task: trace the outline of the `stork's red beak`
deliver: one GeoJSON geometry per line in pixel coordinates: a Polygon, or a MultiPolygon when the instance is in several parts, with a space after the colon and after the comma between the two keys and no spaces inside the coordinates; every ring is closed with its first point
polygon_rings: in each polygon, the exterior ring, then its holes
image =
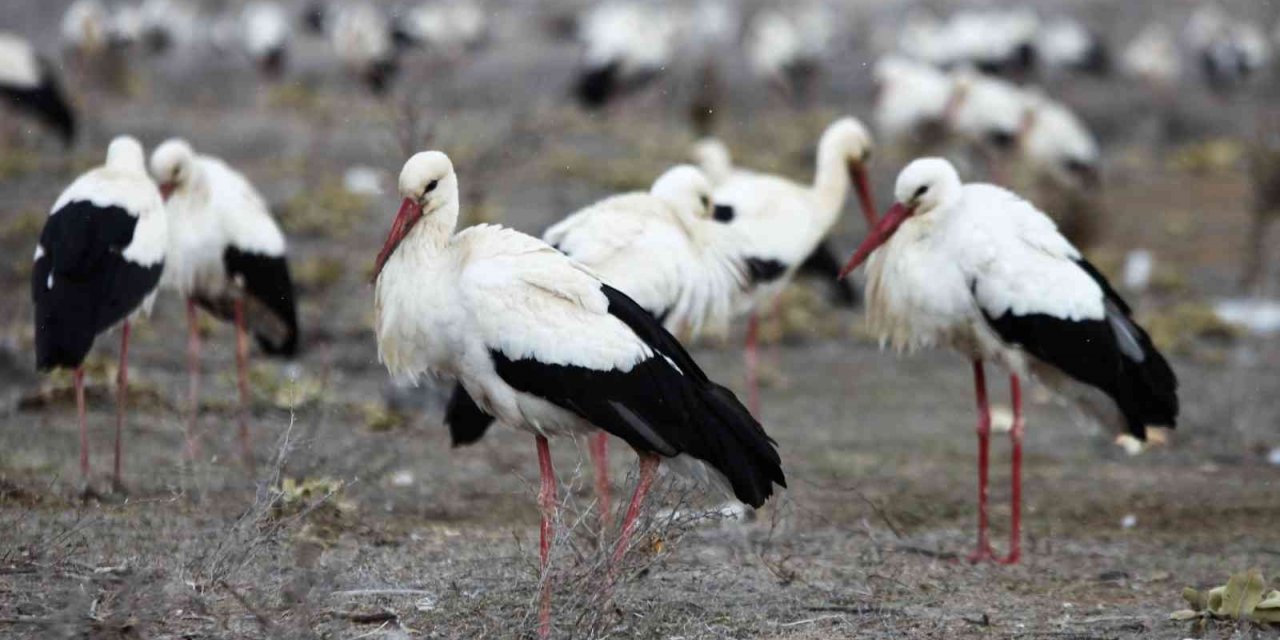
{"type": "Polygon", "coordinates": [[[876,209],[870,185],[865,162],[850,162],[849,170],[868,229],[875,228],[877,219],[876,209]]]}
{"type": "Polygon", "coordinates": [[[900,203],[896,203],[891,207],[874,227],[866,238],[856,251],[840,273],[839,278],[843,279],[865,261],[871,253],[886,242],[906,219],[912,214],[912,209],[900,203]]]}
{"type": "Polygon", "coordinates": [[[413,226],[422,217],[422,205],[412,199],[406,198],[402,203],[386,241],[376,260],[371,282],[376,282],[386,262],[413,226]]]}
{"type": "Polygon", "coordinates": [[[170,198],[176,187],[175,182],[164,182],[159,185],[159,190],[164,201],[166,201],[170,198]]]}

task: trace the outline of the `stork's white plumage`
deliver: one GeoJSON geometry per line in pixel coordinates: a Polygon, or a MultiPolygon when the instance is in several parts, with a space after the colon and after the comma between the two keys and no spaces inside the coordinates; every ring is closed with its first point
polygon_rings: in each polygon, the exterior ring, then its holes
{"type": "Polygon", "coordinates": [[[118,488],[121,474],[121,436],[127,380],[129,320],[138,311],[148,311],[161,276],[167,247],[167,225],[159,192],[147,177],[142,147],[134,138],[121,136],[110,143],[105,164],[80,176],[60,195],[51,210],[35,250],[32,272],[32,293],[35,305],[35,334],[36,360],[38,369],[73,368],[80,428],[80,472],[86,483],[89,472],[87,430],[84,411],[83,362],[97,336],[122,323],[122,343],[119,369],[113,481],[118,488]]]}
{"type": "Polygon", "coordinates": [[[711,185],[700,170],[683,164],[667,171],[654,182],[650,191],[613,196],[577,212],[547,230],[542,239],[588,268],[662,321],[671,333],[697,335],[705,329],[714,333],[725,331],[731,316],[731,300],[743,283],[744,273],[737,255],[743,244],[736,231],[711,219],[711,185]]]}
{"type": "Polygon", "coordinates": [[[786,95],[804,97],[810,90],[813,79],[821,65],[834,30],[833,17],[825,4],[807,3],[787,10],[763,9],[752,18],[743,37],[750,69],[759,77],[771,83],[786,95]]]}
{"type": "Polygon", "coordinates": [[[289,16],[282,5],[271,0],[258,0],[248,4],[242,9],[241,18],[244,48],[266,76],[277,77],[283,72],[287,59],[288,50],[292,32],[289,16]]]}
{"type": "Polygon", "coordinates": [[[758,409],[758,393],[756,381],[756,337],[759,311],[770,307],[797,271],[819,248],[838,220],[852,182],[855,187],[868,225],[873,224],[875,214],[865,164],[872,147],[871,135],[856,118],[844,117],[829,125],[819,140],[814,181],[806,186],[776,175],[734,171],[715,189],[713,218],[740,232],[745,242],[742,252],[747,266],[748,284],[737,304],[738,312],[751,312],[747,338],[747,371],[753,411],[758,409]]]}
{"type": "Polygon", "coordinates": [[[619,95],[640,88],[670,64],[675,47],[677,25],[670,12],[630,0],[617,0],[593,6],[581,19],[578,34],[583,47],[582,60],[574,94],[583,107],[590,109],[602,108],[619,95]]]}
{"type": "Polygon", "coordinates": [[[1034,63],[1035,39],[1039,26],[1039,18],[1028,8],[986,8],[956,11],[949,20],[933,29],[928,22],[921,23],[912,36],[902,43],[912,48],[902,50],[904,54],[919,58],[941,67],[957,67],[972,65],[986,73],[1019,75],[1030,71],[1034,63]]]}
{"type": "Polygon", "coordinates": [[[1100,38],[1077,20],[1066,17],[1059,17],[1043,23],[1036,39],[1036,54],[1040,62],[1049,70],[1067,70],[1100,75],[1109,71],[1110,63],[1106,47],[1100,38]]]}
{"type": "Polygon", "coordinates": [[[220,319],[235,322],[241,407],[239,436],[246,460],[250,460],[247,375],[248,335],[251,331],[263,351],[272,356],[293,357],[298,349],[298,329],[293,287],[287,263],[285,239],[263,199],[245,177],[214,156],[197,155],[186,141],[172,138],[155,149],[150,160],[150,171],[165,198],[169,225],[170,256],[162,284],[186,298],[189,328],[189,363],[191,370],[191,409],[188,437],[189,454],[194,454],[198,396],[200,342],[197,323],[197,305],[220,319]]]}
{"type": "Polygon", "coordinates": [[[101,51],[106,47],[110,30],[111,18],[105,6],[100,0],[75,0],[63,14],[60,25],[60,33],[63,46],[80,55],[92,55],[101,51]]]}
{"type": "Polygon", "coordinates": [[[896,55],[882,58],[876,62],[873,71],[877,89],[874,116],[877,133],[885,142],[905,141],[915,137],[932,137],[943,129],[954,107],[958,106],[956,84],[953,78],[929,64],[896,55]]]}
{"type": "Polygon", "coordinates": [[[952,74],[959,96],[951,112],[949,123],[952,131],[973,144],[989,145],[1001,150],[1010,150],[1026,124],[1027,102],[1025,93],[1016,86],[1002,79],[967,69],[962,69],[952,74]]]}
{"type": "Polygon", "coordinates": [[[1101,157],[1097,141],[1086,125],[1066,106],[1042,95],[1033,93],[1028,95],[1028,104],[1027,124],[1023,130],[1019,141],[1021,154],[1035,171],[1045,173],[1062,184],[1081,188],[1089,186],[1097,182],[1101,157]]]}
{"type": "Polygon", "coordinates": [[[397,53],[393,45],[390,21],[376,6],[362,1],[343,4],[332,11],[333,15],[329,26],[329,39],[339,59],[349,72],[361,78],[374,93],[379,94],[386,92],[398,68],[397,53]]]}
{"type": "Polygon", "coordinates": [[[1121,56],[1121,69],[1128,76],[1140,79],[1156,87],[1169,87],[1175,84],[1181,72],[1181,62],[1176,39],[1171,29],[1164,24],[1149,24],[1141,30],[1124,50],[1121,56]]]}
{"type": "Polygon", "coordinates": [[[403,35],[413,43],[425,45],[437,53],[447,58],[456,58],[481,43],[487,35],[489,26],[487,17],[483,9],[476,3],[464,0],[457,0],[452,2],[420,4],[409,9],[399,20],[397,25],[403,35]]]}
{"type": "Polygon", "coordinates": [[[15,34],[0,31],[0,96],[15,110],[24,111],[39,119],[56,131],[68,147],[73,143],[75,132],[75,118],[50,65],[38,56],[29,41],[15,34]]]}
{"type": "MultiPolygon", "coordinates": [[[[726,389],[710,381],[672,336],[651,315],[589,271],[540,240],[498,226],[482,225],[454,234],[458,213],[458,181],[448,157],[438,152],[422,152],[409,159],[400,175],[400,192],[405,199],[375,265],[375,325],[380,359],[394,376],[415,379],[424,375],[454,376],[485,413],[536,436],[542,475],[542,563],[546,568],[556,493],[546,436],[606,431],[629,442],[641,456],[641,478],[624,521],[617,554],[624,550],[659,459],[694,461],[727,484],[739,499],[754,506],[762,504],[784,480],[776,450],[760,426],[726,389]]],[[[540,634],[550,632],[549,590],[544,579],[540,634]]]]}
{"type": "Polygon", "coordinates": [[[975,559],[994,559],[986,531],[986,470],[990,423],[982,362],[991,359],[1010,370],[1014,409],[1013,448],[1013,527],[1008,562],[1019,558],[1021,442],[1022,430],[1019,377],[1033,376],[1102,425],[1143,439],[1148,425],[1174,426],[1178,411],[1175,374],[1108,282],[1058,231],[1050,219],[1016,194],[989,184],[962,184],[954,168],[943,159],[920,159],[907,166],[897,178],[894,204],[848,263],[844,275],[868,259],[867,305],[869,326],[887,343],[900,350],[947,345],[973,360],[979,407],[979,541],[975,559]]]}

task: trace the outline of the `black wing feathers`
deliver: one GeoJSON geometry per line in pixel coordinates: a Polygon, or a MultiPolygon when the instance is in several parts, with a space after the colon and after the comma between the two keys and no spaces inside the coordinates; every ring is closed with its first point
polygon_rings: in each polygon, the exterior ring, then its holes
{"type": "Polygon", "coordinates": [[[158,285],[163,264],[144,266],[125,260],[122,253],[132,240],[138,219],[119,206],[99,207],[86,201],[75,201],[66,205],[48,219],[40,237],[40,246],[44,252],[32,268],[32,292],[35,309],[37,367],[42,370],[60,367],[77,367],[83,362],[96,336],[128,317],[158,285]]]}
{"type": "Polygon", "coordinates": [[[1045,314],[1016,315],[1009,311],[998,318],[986,315],[989,324],[1006,341],[1016,345],[1075,379],[1104,391],[1114,400],[1127,421],[1130,433],[1144,439],[1147,425],[1175,427],[1179,408],[1176,377],[1164,356],[1155,348],[1146,332],[1132,320],[1130,308],[1118,295],[1102,275],[1087,261],[1080,259],[1076,263],[1099,284],[1107,301],[1107,318],[1096,320],[1069,320],[1045,314]],[[1131,340],[1136,346],[1136,351],[1126,345],[1131,340]],[[1117,331],[1126,332],[1126,336],[1118,335],[1117,331]]]}
{"type": "Polygon", "coordinates": [[[485,413],[475,402],[460,383],[455,383],[446,411],[445,422],[449,429],[453,447],[458,447],[472,444],[480,440],[494,421],[493,417],[485,413]]]}
{"type": "Polygon", "coordinates": [[[601,285],[610,303],[609,312],[631,328],[656,354],[627,371],[590,369],[572,365],[546,364],[531,358],[512,360],[499,351],[490,352],[499,376],[517,390],[536,395],[572,412],[625,441],[638,450],[672,456],[686,453],[711,465],[726,477],[739,500],[759,507],[773,493],[773,483],[786,486],[780,460],[772,440],[730,391],[710,381],[679,343],[647,312],[616,289],[601,285]]]}
{"type": "Polygon", "coordinates": [[[241,282],[248,296],[260,303],[270,318],[250,318],[249,322],[254,328],[255,337],[263,351],[271,355],[290,356],[296,354],[298,343],[298,326],[293,287],[287,262],[284,256],[269,256],[228,246],[224,253],[224,264],[229,280],[241,282]]]}
{"type": "Polygon", "coordinates": [[[857,292],[851,279],[840,279],[839,275],[843,265],[827,240],[823,240],[798,268],[798,273],[811,276],[824,282],[830,287],[833,302],[840,306],[851,308],[856,307],[858,302],[857,292]]]}

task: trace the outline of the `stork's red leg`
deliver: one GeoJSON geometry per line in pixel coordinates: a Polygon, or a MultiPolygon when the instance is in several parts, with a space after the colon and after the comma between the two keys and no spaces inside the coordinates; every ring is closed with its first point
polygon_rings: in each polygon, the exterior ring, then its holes
{"type": "Polygon", "coordinates": [[[89,446],[86,420],[84,386],[84,375],[83,366],[79,366],[73,374],[79,426],[80,442],[80,451],[79,464],[82,483],[87,486],[90,471],[89,456],[88,450],[89,446]]]}
{"type": "Polygon", "coordinates": [[[197,426],[199,411],[199,391],[201,346],[196,305],[192,298],[187,298],[189,390],[189,413],[186,433],[185,456],[188,460],[193,460],[197,457],[199,448],[199,440],[197,426]]]}
{"type": "Polygon", "coordinates": [[[1020,557],[1021,483],[1022,451],[1022,442],[1024,427],[1020,381],[1017,375],[1010,375],[1011,400],[1013,415],[1013,425],[1010,433],[1012,462],[1011,467],[1011,528],[1009,553],[1001,562],[1008,564],[1018,563],[1020,557]]]}
{"type": "Polygon", "coordinates": [[[238,438],[244,463],[251,471],[254,466],[253,455],[248,425],[251,398],[249,393],[247,364],[248,358],[248,338],[245,323],[244,302],[242,298],[237,298],[234,304],[234,310],[236,330],[236,354],[239,398],[239,413],[238,438]]]}
{"type": "Polygon", "coordinates": [[[973,364],[973,372],[978,413],[977,433],[979,446],[978,465],[979,492],[978,509],[978,537],[976,550],[970,557],[970,562],[976,562],[993,559],[994,555],[989,539],[988,528],[988,497],[989,445],[991,422],[983,364],[981,360],[975,360],[973,364]]]}
{"type": "Polygon", "coordinates": [[[541,515],[540,540],[540,565],[542,576],[539,617],[539,638],[546,638],[550,636],[551,605],[551,580],[549,572],[550,549],[556,512],[557,487],[547,439],[539,434],[536,438],[536,446],[538,454],[541,486],[538,498],[541,515]]]}
{"type": "Polygon", "coordinates": [[[117,415],[114,448],[113,475],[112,480],[114,489],[118,491],[122,488],[122,431],[127,402],[128,370],[128,345],[131,328],[130,321],[123,322],[119,370],[117,377],[117,415]]]}
{"type": "Polygon", "coordinates": [[[608,462],[608,434],[602,430],[590,436],[590,450],[595,472],[595,481],[600,521],[600,532],[607,531],[611,523],[611,501],[608,462]]]}
{"type": "Polygon", "coordinates": [[[745,364],[746,382],[748,389],[748,407],[753,416],[760,418],[760,406],[758,372],[759,364],[758,344],[759,318],[757,313],[754,312],[749,316],[746,337],[745,364]]]}
{"type": "Polygon", "coordinates": [[[641,454],[639,461],[639,476],[637,484],[623,521],[619,539],[610,563],[610,584],[614,582],[614,571],[629,547],[630,539],[633,534],[644,500],[653,482],[660,460],[656,454],[641,454]]]}

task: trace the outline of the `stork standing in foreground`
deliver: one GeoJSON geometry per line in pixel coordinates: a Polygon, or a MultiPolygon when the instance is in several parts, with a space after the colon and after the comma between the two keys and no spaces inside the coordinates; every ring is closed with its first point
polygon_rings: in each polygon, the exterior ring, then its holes
{"type": "Polygon", "coordinates": [[[113,472],[113,486],[121,487],[121,437],[126,403],[129,318],[140,310],[149,310],[162,274],[167,243],[167,225],[160,193],[147,177],[142,146],[134,138],[121,136],[110,143],[105,164],[80,176],[58,197],[45,224],[35,251],[32,273],[32,293],[35,305],[35,336],[37,367],[43,371],[59,368],[73,368],[80,433],[80,473],[86,488],[90,471],[82,365],[96,337],[117,325],[122,325],[113,472]]]}
{"type": "Polygon", "coordinates": [[[914,161],[899,174],[895,189],[896,202],[847,263],[843,276],[868,260],[868,322],[883,340],[901,351],[945,343],[972,359],[979,416],[979,529],[974,561],[995,559],[987,531],[987,495],[990,419],[983,362],[990,359],[1009,369],[1013,410],[1012,449],[1012,521],[1009,553],[1000,562],[1014,563],[1020,558],[1021,446],[1023,431],[1020,378],[1033,376],[1101,425],[1145,439],[1147,425],[1175,426],[1178,408],[1176,375],[1106,279],[1057,231],[1051,219],[1012,192],[990,184],[962,184],[954,168],[944,159],[928,158],[914,161]]]}
{"type": "MultiPolygon", "coordinates": [[[[650,191],[615,195],[583,209],[548,229],[542,239],[627,295],[674,334],[697,335],[705,328],[712,332],[724,332],[732,316],[732,302],[744,279],[743,266],[736,255],[742,244],[734,231],[710,219],[711,186],[699,169],[682,164],[667,170],[655,181],[650,191]]],[[[469,444],[481,438],[494,418],[480,409],[460,384],[455,387],[445,417],[455,446],[469,444]]],[[[607,458],[608,432],[600,431],[592,436],[591,448],[601,520],[606,528],[611,518],[607,458]]]]}
{"type": "Polygon", "coordinates": [[[246,464],[253,464],[248,427],[250,394],[246,372],[249,354],[248,334],[252,331],[260,348],[269,355],[289,358],[297,353],[298,328],[292,283],[287,263],[285,239],[264,201],[247,179],[218,158],[197,154],[185,140],[170,139],[155,149],[150,160],[150,172],[165,200],[169,221],[170,258],[162,284],[179,292],[187,301],[190,413],[187,431],[187,456],[194,457],[197,448],[196,423],[199,412],[200,341],[197,306],[222,320],[234,322],[236,330],[236,353],[240,407],[238,436],[246,464]]]}
{"type": "Polygon", "coordinates": [[[856,118],[844,117],[829,125],[819,140],[814,181],[811,185],[799,184],[780,176],[744,171],[731,171],[728,178],[716,188],[714,195],[714,218],[741,233],[745,243],[742,251],[747,268],[747,287],[737,303],[738,312],[750,312],[746,341],[746,369],[750,408],[759,416],[758,361],[757,342],[760,310],[773,304],[800,267],[817,249],[838,221],[852,181],[869,227],[875,224],[875,211],[866,170],[866,162],[872,147],[871,136],[856,118]]]}
{"type": "Polygon", "coordinates": [[[54,130],[69,148],[74,141],[75,131],[75,119],[69,105],[49,64],[37,55],[28,41],[12,33],[0,32],[0,96],[15,109],[30,113],[54,130]]]}
{"type": "MultiPolygon", "coordinates": [[[[455,377],[486,414],[535,435],[541,476],[541,563],[547,569],[557,492],[547,437],[591,433],[600,428],[628,442],[640,455],[640,475],[613,555],[615,562],[625,550],[660,461],[693,465],[730,488],[740,501],[759,507],[785,480],[773,442],[731,392],[709,380],[694,361],[649,312],[543,241],[499,226],[479,225],[454,234],[458,215],[458,181],[447,155],[431,151],[416,154],[405,164],[398,183],[403,202],[375,265],[375,323],[380,359],[394,376],[416,379],[425,374],[455,377]]],[[[550,633],[550,580],[543,580],[539,632],[544,638],[550,633]]]]}

